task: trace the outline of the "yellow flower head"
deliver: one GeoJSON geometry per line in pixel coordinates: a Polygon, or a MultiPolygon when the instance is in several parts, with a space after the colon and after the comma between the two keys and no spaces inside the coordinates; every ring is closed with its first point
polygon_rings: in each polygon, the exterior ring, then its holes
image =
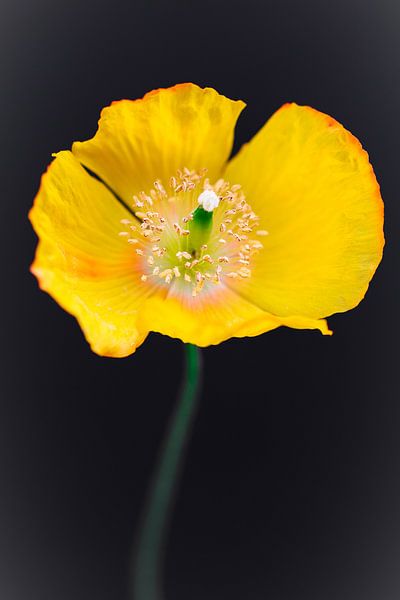
{"type": "Polygon", "coordinates": [[[215,90],[188,83],[148,93],[143,99],[118,101],[103,110],[96,135],[88,141],[73,143],[72,150],[59,152],[45,174],[29,217],[40,239],[32,269],[42,287],[78,320],[93,350],[100,355],[122,357],[134,352],[152,330],[204,347],[233,337],[254,336],[283,325],[295,328],[319,329],[324,334],[331,333],[322,317],[351,309],[360,302],[381,259],[383,246],[383,206],[374,172],[359,142],[334,119],[309,107],[287,104],[277,111],[253,139],[229,162],[235,123],[245,104],[220,95],[215,90]]]}

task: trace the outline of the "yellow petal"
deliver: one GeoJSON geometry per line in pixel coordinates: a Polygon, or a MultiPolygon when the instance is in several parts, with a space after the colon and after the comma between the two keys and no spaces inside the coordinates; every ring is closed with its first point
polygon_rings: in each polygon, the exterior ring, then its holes
{"type": "Polygon", "coordinates": [[[140,312],[140,322],[144,328],[175,338],[179,338],[186,343],[191,343],[202,347],[217,344],[231,337],[252,337],[279,327],[284,326],[301,329],[317,329],[326,334],[331,334],[325,321],[310,319],[303,317],[291,317],[281,318],[267,313],[220,284],[216,286],[215,293],[211,295],[207,295],[202,292],[194,299],[185,295],[174,294],[173,289],[166,295],[158,294],[154,295],[145,302],[140,312]]]}
{"type": "Polygon", "coordinates": [[[264,248],[256,258],[252,277],[233,286],[240,286],[240,293],[251,299],[264,309],[276,315],[301,315],[318,319],[334,313],[349,310],[360,302],[381,259],[384,242],[383,233],[383,206],[378,185],[367,155],[356,138],[332,118],[311,108],[290,104],[282,107],[228,165],[226,175],[231,182],[242,184],[248,201],[262,220],[260,227],[270,234],[261,238],[264,248]]]}
{"type": "Polygon", "coordinates": [[[160,178],[165,185],[176,171],[185,167],[196,170],[207,167],[210,179],[217,178],[231,151],[236,120],[244,106],[243,102],[230,100],[209,87],[204,89],[190,83],[163,89],[156,90],[145,95],[143,99],[118,101],[103,110],[96,135],[88,141],[74,143],[72,150],[77,159],[98,175],[127,202],[131,202],[132,196],[140,191],[145,191],[152,187],[155,180],[160,178]]]}
{"type": "Polygon", "coordinates": [[[137,326],[137,311],[149,291],[140,281],[136,255],[125,239],[118,235],[122,227],[120,221],[130,216],[109,191],[101,183],[89,176],[70,152],[60,152],[43,177],[30,217],[33,226],[40,239],[32,271],[36,276],[42,289],[46,291],[66,310],[77,318],[93,351],[102,355],[119,357],[131,354],[144,339],[147,332],[137,326]]]}

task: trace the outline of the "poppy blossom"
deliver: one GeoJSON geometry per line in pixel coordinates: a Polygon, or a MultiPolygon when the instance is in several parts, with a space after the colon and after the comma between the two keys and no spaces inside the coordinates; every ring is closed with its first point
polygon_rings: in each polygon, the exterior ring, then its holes
{"type": "Polygon", "coordinates": [[[142,100],[118,100],[102,111],[97,134],[88,141],[73,143],[71,151],[58,152],[44,175],[29,218],[40,240],[32,268],[41,288],[50,294],[62,307],[76,317],[93,351],[103,356],[124,357],[134,352],[152,330],[202,347],[234,337],[254,336],[281,326],[330,332],[324,317],[354,308],[363,298],[383,253],[383,203],[372,167],[358,140],[334,119],[310,107],[287,104],[281,107],[242,150],[229,161],[236,121],[245,103],[231,100],[210,89],[188,83],[147,93],[142,100]]]}

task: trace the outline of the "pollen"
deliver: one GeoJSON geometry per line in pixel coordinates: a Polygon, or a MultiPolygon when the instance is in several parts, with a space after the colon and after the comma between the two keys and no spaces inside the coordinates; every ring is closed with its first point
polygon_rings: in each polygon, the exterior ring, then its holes
{"type": "Polygon", "coordinates": [[[167,288],[179,294],[187,294],[195,303],[200,295],[211,293],[217,284],[236,285],[251,276],[255,256],[265,248],[258,238],[269,235],[266,230],[260,228],[260,219],[253,211],[240,186],[221,179],[213,183],[207,178],[205,169],[197,172],[183,167],[167,182],[155,181],[152,189],[140,192],[132,198],[131,210],[135,217],[121,220],[122,231],[117,231],[122,243],[134,244],[135,248],[131,249],[134,268],[139,274],[142,284],[167,288]],[[192,231],[199,205],[210,214],[211,226],[207,240],[199,241],[192,231]]]}

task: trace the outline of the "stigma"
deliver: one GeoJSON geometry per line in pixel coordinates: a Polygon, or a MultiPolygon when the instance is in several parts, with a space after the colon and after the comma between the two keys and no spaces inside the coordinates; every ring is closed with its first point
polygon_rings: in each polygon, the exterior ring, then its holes
{"type": "Polygon", "coordinates": [[[219,206],[220,200],[214,190],[210,189],[207,189],[200,193],[198,199],[198,203],[204,210],[208,212],[212,212],[212,211],[219,206]]]}
{"type": "Polygon", "coordinates": [[[133,197],[132,209],[136,218],[122,219],[123,230],[118,234],[131,245],[135,268],[139,271],[141,281],[145,285],[173,288],[176,293],[188,293],[194,298],[201,293],[211,293],[215,285],[228,284],[234,280],[238,283],[250,277],[255,255],[264,249],[259,238],[269,233],[260,228],[260,220],[249,205],[240,185],[232,185],[221,178],[213,184],[206,176],[206,170],[195,171],[184,168],[171,178],[166,186],[158,179],[152,189],[141,192],[133,197]]]}

